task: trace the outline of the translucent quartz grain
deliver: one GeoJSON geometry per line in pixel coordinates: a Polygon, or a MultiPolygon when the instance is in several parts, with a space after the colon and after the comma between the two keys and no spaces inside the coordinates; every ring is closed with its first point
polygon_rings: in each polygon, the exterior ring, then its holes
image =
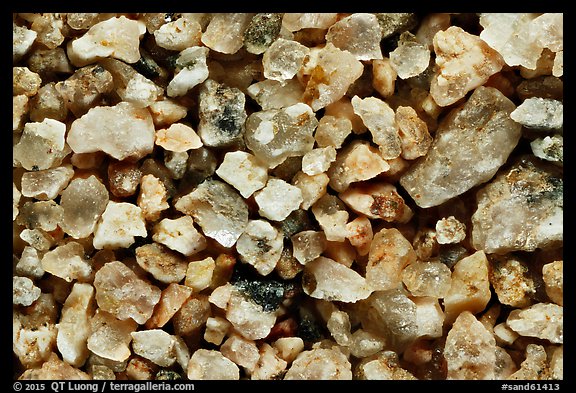
{"type": "Polygon", "coordinates": [[[66,124],[52,119],[46,119],[41,122],[30,122],[25,124],[20,140],[13,148],[13,157],[19,165],[29,171],[50,169],[61,164],[63,157],[68,154],[69,150],[65,143],[64,137],[66,132],[66,124]]]}
{"type": "Polygon", "coordinates": [[[371,179],[388,170],[390,166],[381,156],[376,148],[366,141],[355,141],[337,152],[336,159],[327,171],[328,176],[330,177],[330,185],[333,190],[340,192],[344,191],[353,183],[371,179]]]}
{"type": "Polygon", "coordinates": [[[330,167],[331,163],[336,160],[336,149],[331,146],[321,148],[317,148],[313,149],[305,154],[302,158],[302,171],[309,175],[315,175],[326,172],[330,167]]]}
{"type": "Polygon", "coordinates": [[[474,314],[484,310],[491,297],[489,277],[489,263],[483,250],[477,252],[460,260],[454,265],[451,280],[451,285],[450,289],[444,298],[444,306],[447,323],[453,322],[458,316],[467,311],[474,314]]]}
{"type": "Polygon", "coordinates": [[[391,67],[395,70],[398,77],[402,79],[407,79],[419,75],[428,68],[430,60],[430,51],[428,47],[420,43],[414,35],[409,32],[405,32],[400,35],[398,42],[398,47],[389,54],[391,67]]]}
{"type": "Polygon", "coordinates": [[[339,349],[315,348],[313,349],[304,351],[299,354],[288,369],[284,377],[285,380],[352,380],[351,364],[346,357],[339,349]]]}
{"type": "Polygon", "coordinates": [[[94,289],[91,284],[83,283],[75,283],[63,306],[62,313],[58,324],[57,347],[65,362],[76,367],[81,367],[88,358],[89,352],[87,345],[87,340],[91,333],[90,319],[92,318],[94,311],[94,289]]]}
{"type": "Polygon", "coordinates": [[[230,360],[222,355],[222,353],[216,350],[198,349],[192,355],[188,364],[187,371],[187,377],[191,380],[238,380],[240,377],[240,368],[230,360]]]}
{"type": "Polygon", "coordinates": [[[305,293],[314,298],[332,301],[350,302],[353,303],[359,300],[367,298],[373,291],[366,279],[353,270],[329,258],[321,256],[310,262],[306,263],[302,279],[302,285],[305,293]],[[334,281],[338,281],[341,285],[335,286],[334,281]]]}
{"type": "Polygon", "coordinates": [[[301,190],[297,187],[290,184],[280,179],[274,178],[270,178],[264,188],[256,192],[254,197],[259,209],[259,214],[264,217],[274,221],[281,221],[287,218],[291,212],[298,209],[303,200],[301,190]]]}
{"type": "Polygon", "coordinates": [[[563,344],[563,307],[552,303],[537,303],[525,308],[512,310],[506,320],[506,324],[513,330],[522,336],[533,337],[548,340],[553,344],[563,344]]]}
{"type": "Polygon", "coordinates": [[[94,62],[100,58],[111,57],[130,63],[136,63],[140,58],[139,46],[141,37],[146,29],[144,23],[121,16],[111,18],[95,24],[80,38],[70,41],[67,46],[67,53],[72,63],[76,66],[80,67],[94,62]]]}
{"type": "Polygon", "coordinates": [[[496,343],[493,336],[474,316],[470,311],[463,311],[458,317],[449,331],[446,339],[446,343],[444,349],[444,355],[447,365],[447,379],[452,379],[485,380],[494,379],[494,366],[496,362],[496,343]]]}
{"type": "Polygon", "coordinates": [[[551,247],[561,243],[563,239],[563,181],[561,173],[553,166],[543,166],[541,162],[526,156],[522,156],[505,171],[500,174],[490,183],[478,191],[477,195],[478,207],[472,216],[472,244],[477,249],[482,249],[489,253],[502,253],[521,250],[528,251],[533,251],[538,248],[551,247]]]}
{"type": "Polygon", "coordinates": [[[537,97],[532,97],[525,100],[513,111],[510,113],[510,117],[515,121],[530,129],[543,130],[562,130],[563,126],[563,103],[559,100],[537,97]]]}
{"type": "Polygon", "coordinates": [[[203,250],[207,247],[207,242],[205,237],[198,231],[194,225],[194,221],[192,217],[186,215],[175,219],[165,218],[153,226],[152,237],[154,241],[162,244],[173,250],[177,251],[186,256],[191,256],[203,250]]]}
{"type": "Polygon", "coordinates": [[[97,224],[94,233],[93,244],[96,249],[115,249],[128,247],[135,242],[135,236],[143,237],[147,237],[147,232],[144,215],[139,206],[126,202],[119,202],[109,201],[97,224]]]}
{"type": "Polygon", "coordinates": [[[326,34],[326,42],[331,43],[338,48],[350,52],[359,60],[370,60],[383,58],[381,49],[379,44],[382,36],[382,29],[375,14],[363,13],[355,13],[341,19],[332,25],[331,25],[326,34]]]}
{"type": "Polygon", "coordinates": [[[280,37],[273,42],[266,50],[263,55],[262,61],[264,76],[268,79],[282,82],[290,80],[297,74],[310,50],[309,48],[296,41],[284,39],[280,37]]]}
{"type": "Polygon", "coordinates": [[[45,273],[42,267],[41,263],[41,259],[38,254],[38,250],[30,246],[25,246],[17,263],[15,267],[15,273],[21,276],[25,276],[33,279],[37,279],[42,277],[45,273]]]}
{"type": "Polygon", "coordinates": [[[343,242],[348,234],[346,226],[349,216],[344,204],[341,200],[332,194],[326,193],[311,207],[312,212],[319,224],[321,229],[324,230],[327,241],[343,242]]]}
{"type": "Polygon", "coordinates": [[[306,66],[310,76],[303,97],[303,101],[309,105],[315,112],[337,101],[345,95],[347,90],[362,74],[364,67],[362,63],[354,57],[354,55],[347,51],[340,50],[331,43],[327,43],[319,52],[316,59],[306,66]]]}
{"type": "Polygon", "coordinates": [[[299,102],[304,91],[303,87],[297,79],[294,78],[286,81],[279,81],[268,79],[258,82],[253,83],[246,89],[246,93],[252,98],[261,106],[262,110],[279,109],[294,105],[299,102]]]}
{"type": "Polygon", "coordinates": [[[188,264],[184,258],[178,253],[172,251],[162,244],[156,243],[149,243],[135,249],[135,255],[138,265],[153,276],[154,278],[163,283],[177,283],[183,280],[186,274],[188,264]]]}
{"type": "Polygon", "coordinates": [[[199,95],[199,115],[198,134],[206,146],[215,147],[223,147],[233,145],[242,140],[244,132],[244,123],[247,116],[245,106],[245,95],[241,90],[221,84],[211,79],[209,79],[202,84],[199,95]]]}
{"type": "Polygon", "coordinates": [[[402,148],[399,133],[398,127],[396,123],[394,110],[384,101],[376,97],[371,97],[361,98],[355,95],[351,100],[355,113],[362,118],[363,122],[372,134],[373,142],[378,145],[382,156],[386,160],[398,157],[401,153],[402,148]]]}
{"type": "Polygon", "coordinates": [[[289,157],[301,156],[313,148],[314,142],[313,133],[317,126],[318,122],[311,107],[303,103],[299,103],[278,110],[274,109],[252,113],[246,120],[245,143],[249,150],[270,168],[274,168],[283,162],[289,157]]]}
{"type": "Polygon", "coordinates": [[[415,296],[423,296],[437,298],[444,298],[449,292],[451,285],[451,272],[448,266],[440,262],[426,262],[416,261],[405,267],[401,272],[402,281],[411,294],[415,296]]]}
{"type": "Polygon", "coordinates": [[[151,115],[147,110],[126,102],[121,102],[115,106],[105,107],[94,107],[81,117],[73,121],[68,132],[66,141],[75,153],[82,153],[102,151],[118,160],[123,160],[127,158],[139,159],[152,152],[154,145],[155,133],[151,115]]]}
{"type": "Polygon", "coordinates": [[[90,261],[86,259],[84,248],[81,243],[72,241],[58,246],[52,250],[45,253],[41,261],[43,270],[53,275],[61,278],[68,282],[76,280],[87,280],[92,275],[92,266],[90,261]]]}
{"type": "Polygon", "coordinates": [[[438,32],[434,37],[434,51],[436,55],[436,62],[438,69],[430,85],[430,93],[437,104],[444,107],[453,104],[466,95],[466,93],[484,84],[491,75],[495,74],[501,70],[504,62],[500,54],[491,48],[479,37],[471,34],[456,26],[451,26],[447,30],[438,32]]]}
{"type": "Polygon", "coordinates": [[[248,207],[242,198],[232,187],[221,181],[212,179],[208,179],[203,182],[192,192],[183,196],[177,200],[174,206],[177,210],[185,214],[191,215],[202,229],[205,236],[212,238],[225,247],[232,247],[236,242],[245,229],[248,224],[248,207]]]}
{"type": "Polygon", "coordinates": [[[167,86],[166,93],[169,97],[177,97],[185,95],[188,91],[204,81],[208,78],[209,74],[207,63],[208,48],[200,46],[188,47],[180,52],[175,62],[176,69],[174,77],[167,86]]]}
{"type": "Polygon", "coordinates": [[[208,25],[202,34],[201,41],[205,46],[217,52],[228,54],[233,54],[242,48],[243,44],[244,33],[252,20],[253,14],[247,13],[217,13],[212,16],[208,25]]]}
{"type": "Polygon", "coordinates": [[[303,265],[315,259],[321,255],[327,247],[327,242],[324,233],[318,231],[308,230],[299,232],[291,236],[290,238],[293,250],[293,256],[303,265]]]}
{"type": "Polygon", "coordinates": [[[155,306],[160,299],[161,291],[158,287],[147,282],[140,278],[127,266],[124,263],[117,261],[107,263],[95,273],[94,286],[96,290],[96,301],[101,309],[110,313],[121,320],[132,319],[139,324],[144,324],[151,316],[155,306]]]}
{"type": "Polygon", "coordinates": [[[135,331],[138,325],[135,321],[130,318],[122,320],[118,319],[112,314],[101,308],[96,310],[95,314],[90,321],[91,327],[91,333],[88,339],[87,344],[88,349],[94,354],[105,359],[120,362],[126,361],[131,355],[131,350],[129,346],[132,340],[131,333],[135,331]]]}
{"type": "Polygon", "coordinates": [[[515,105],[499,91],[493,88],[480,86],[476,89],[465,104],[451,111],[440,123],[431,146],[426,156],[410,167],[400,178],[400,183],[420,207],[429,207],[436,206],[492,178],[497,171],[506,161],[509,155],[516,146],[520,138],[521,126],[509,118],[510,113],[515,109],[515,105]],[[432,183],[436,187],[429,187],[432,183]]]}
{"type": "Polygon", "coordinates": [[[58,47],[64,41],[64,37],[61,31],[63,27],[63,15],[56,13],[43,13],[39,15],[37,13],[32,21],[31,28],[38,33],[35,41],[51,49],[58,47]]]}
{"type": "Polygon", "coordinates": [[[239,151],[235,151],[226,153],[222,162],[216,170],[216,174],[230,185],[237,189],[244,198],[248,198],[256,191],[264,187],[268,179],[268,168],[263,165],[254,155],[247,152],[239,151]]]}
{"type": "Polygon", "coordinates": [[[283,18],[282,23],[285,28],[292,32],[307,28],[327,29],[337,21],[338,17],[338,13],[286,13],[283,18]]]}
{"type": "Polygon", "coordinates": [[[325,147],[332,146],[337,149],[341,148],[346,138],[352,131],[352,122],[346,118],[327,115],[323,115],[320,119],[314,136],[318,147],[325,147]]]}
{"type": "Polygon", "coordinates": [[[283,247],[283,233],[272,226],[268,221],[262,220],[250,220],[244,232],[239,238],[236,245],[240,260],[253,266],[261,275],[265,276],[272,272],[280,258],[283,247]]]}
{"type": "Polygon", "coordinates": [[[13,61],[15,62],[19,60],[29,51],[33,44],[38,34],[33,30],[29,29],[25,26],[19,26],[13,23],[13,61]]]}

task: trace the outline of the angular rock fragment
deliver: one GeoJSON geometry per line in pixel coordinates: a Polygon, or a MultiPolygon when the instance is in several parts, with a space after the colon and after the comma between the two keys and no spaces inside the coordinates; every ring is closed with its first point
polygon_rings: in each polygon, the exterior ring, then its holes
{"type": "Polygon", "coordinates": [[[90,261],[86,259],[84,248],[81,243],[72,241],[59,246],[50,251],[45,253],[41,261],[43,270],[67,281],[71,282],[78,279],[85,280],[89,278],[92,272],[92,267],[90,261]]]}
{"type": "Polygon", "coordinates": [[[213,344],[218,345],[222,344],[224,338],[227,334],[231,326],[230,322],[228,322],[225,318],[219,317],[209,317],[206,323],[206,329],[203,338],[208,342],[213,344]]]}
{"type": "Polygon", "coordinates": [[[60,359],[56,353],[51,352],[46,362],[44,362],[40,368],[30,368],[23,372],[19,379],[24,380],[89,380],[90,376],[86,373],[72,366],[60,359]]]}
{"type": "Polygon", "coordinates": [[[41,278],[45,273],[42,267],[41,263],[41,259],[38,254],[38,250],[30,246],[25,246],[22,252],[19,260],[15,267],[15,273],[21,276],[25,276],[34,279],[41,278]]]}
{"type": "Polygon", "coordinates": [[[24,225],[28,228],[33,229],[39,228],[47,232],[56,230],[61,223],[63,215],[63,208],[52,200],[48,201],[27,202],[20,208],[19,215],[16,221],[17,224],[24,225]]]}
{"type": "Polygon", "coordinates": [[[247,13],[217,13],[212,15],[209,23],[202,35],[201,40],[205,46],[217,52],[228,54],[235,54],[243,45],[243,41],[244,33],[252,20],[253,14],[247,13]]]}
{"type": "Polygon", "coordinates": [[[162,212],[170,207],[167,201],[167,193],[164,184],[156,177],[150,174],[146,174],[140,178],[140,192],[137,199],[137,203],[144,215],[144,218],[148,221],[155,221],[159,219],[162,212]]]}
{"type": "Polygon", "coordinates": [[[561,173],[554,167],[545,166],[527,156],[522,156],[509,169],[499,175],[489,184],[477,192],[478,208],[472,216],[472,244],[477,249],[484,250],[488,253],[504,253],[517,250],[532,251],[538,248],[554,247],[562,243],[563,237],[563,181],[561,173]]]}
{"type": "Polygon", "coordinates": [[[283,14],[279,13],[259,13],[253,16],[248,26],[244,32],[244,46],[248,52],[256,55],[264,53],[269,48],[271,44],[275,42],[279,36],[282,24],[283,14]]]}
{"type": "Polygon", "coordinates": [[[461,222],[453,216],[448,216],[450,217],[443,218],[437,221],[435,229],[436,229],[436,239],[439,244],[445,244],[458,243],[464,240],[466,236],[466,226],[461,222]]]}
{"type": "Polygon", "coordinates": [[[413,108],[409,106],[400,106],[396,109],[395,118],[397,126],[398,124],[400,140],[402,148],[401,157],[407,160],[412,160],[425,155],[428,151],[432,143],[433,138],[430,136],[426,122],[421,119],[413,108]]]}
{"type": "Polygon", "coordinates": [[[29,171],[42,170],[50,169],[59,165],[64,157],[70,152],[69,147],[65,143],[64,136],[66,132],[66,125],[59,121],[51,119],[46,119],[41,122],[30,122],[25,124],[20,140],[13,147],[13,153],[14,159],[19,165],[29,171]]]}
{"type": "Polygon", "coordinates": [[[23,127],[28,113],[30,109],[29,101],[30,101],[28,97],[24,95],[13,96],[13,132],[20,132],[23,127]]]}
{"type": "Polygon", "coordinates": [[[303,200],[300,205],[301,209],[307,210],[323,196],[326,194],[329,181],[329,176],[325,173],[310,176],[302,172],[298,172],[294,177],[292,181],[293,185],[297,187],[301,190],[303,200]]]}
{"type": "Polygon", "coordinates": [[[356,59],[354,55],[347,51],[340,50],[331,43],[327,43],[318,53],[316,58],[306,65],[309,77],[303,97],[303,101],[312,107],[315,112],[337,101],[344,96],[347,90],[362,74],[364,67],[362,63],[356,59]]]}
{"type": "Polygon", "coordinates": [[[166,129],[161,129],[156,131],[155,143],[166,150],[176,152],[184,152],[188,150],[200,148],[203,144],[200,138],[191,127],[181,123],[175,123],[166,129]]]}
{"type": "Polygon", "coordinates": [[[380,46],[380,42],[382,35],[382,29],[377,18],[374,14],[364,13],[355,13],[341,19],[332,25],[331,25],[326,34],[326,42],[332,44],[339,49],[348,51],[354,55],[357,60],[370,60],[383,58],[380,46]]]}
{"type": "Polygon", "coordinates": [[[474,314],[484,310],[491,297],[488,267],[488,261],[483,251],[477,251],[477,252],[460,260],[454,265],[451,280],[451,285],[450,289],[444,298],[444,305],[446,317],[446,322],[450,323],[465,311],[474,314]]]}
{"type": "Polygon", "coordinates": [[[67,53],[72,63],[77,66],[83,66],[91,63],[101,58],[112,57],[130,63],[136,63],[140,58],[139,46],[141,37],[146,30],[144,23],[123,16],[111,18],[95,24],[80,38],[70,41],[67,47],[67,53]]]}
{"type": "Polygon", "coordinates": [[[501,257],[493,256],[490,267],[489,277],[492,286],[501,304],[508,305],[515,307],[526,307],[532,303],[532,299],[536,293],[536,285],[529,272],[529,265],[521,260],[513,257],[501,257]]]}
{"type": "Polygon", "coordinates": [[[65,165],[63,166],[40,171],[26,172],[22,175],[22,187],[21,192],[24,197],[31,197],[40,200],[50,200],[56,198],[59,193],[65,188],[74,175],[74,171],[71,165],[65,165]]]}
{"type": "Polygon", "coordinates": [[[515,372],[509,376],[509,380],[546,380],[549,376],[549,370],[546,350],[542,345],[532,344],[533,343],[526,345],[526,352],[525,360],[520,364],[520,368],[515,372]]]}
{"type": "Polygon", "coordinates": [[[504,63],[500,54],[491,48],[480,38],[465,31],[461,28],[456,26],[451,26],[447,30],[438,32],[434,37],[434,48],[438,70],[431,83],[430,93],[437,104],[444,107],[453,104],[466,95],[466,93],[484,84],[490,76],[500,71],[504,63]]]}
{"type": "Polygon", "coordinates": [[[347,118],[328,115],[324,115],[320,120],[314,135],[316,142],[319,147],[325,147],[332,146],[337,149],[341,148],[346,138],[352,131],[352,122],[347,118]]]}
{"type": "Polygon", "coordinates": [[[328,301],[355,302],[368,297],[372,293],[372,289],[366,279],[353,270],[331,259],[322,256],[306,264],[302,278],[302,285],[305,293],[314,298],[328,300],[328,301]],[[336,281],[339,285],[334,285],[336,281]]]}
{"type": "Polygon", "coordinates": [[[12,285],[13,291],[13,304],[16,305],[30,306],[33,302],[37,300],[40,295],[41,291],[34,283],[30,278],[25,277],[13,276],[13,281],[12,285]]]}
{"type": "Polygon", "coordinates": [[[197,349],[192,355],[188,364],[187,371],[187,377],[191,380],[238,380],[240,377],[240,371],[237,365],[227,358],[223,356],[221,352],[215,350],[197,349]]]}
{"type": "Polygon", "coordinates": [[[280,376],[286,368],[287,362],[278,356],[277,350],[267,343],[263,343],[260,349],[260,356],[257,364],[251,376],[251,380],[273,380],[280,376]]]}
{"type": "Polygon", "coordinates": [[[296,358],[284,376],[284,380],[352,380],[351,364],[346,357],[339,349],[316,348],[301,352],[296,358]]]}
{"type": "Polygon", "coordinates": [[[309,105],[298,103],[279,110],[271,110],[255,112],[246,119],[245,143],[249,150],[270,168],[274,168],[283,162],[289,157],[302,156],[313,148],[314,142],[313,133],[319,123],[309,105]]]}
{"type": "Polygon", "coordinates": [[[496,362],[496,343],[492,334],[468,311],[463,311],[456,320],[448,333],[444,350],[444,355],[447,365],[447,379],[486,380],[494,379],[494,365],[496,362]]]}
{"type": "Polygon", "coordinates": [[[197,22],[184,17],[178,19],[164,24],[157,29],[153,33],[156,44],[161,47],[169,50],[178,51],[182,51],[192,46],[197,46],[201,44],[200,39],[202,34],[201,25],[197,22]]]}
{"type": "Polygon", "coordinates": [[[400,366],[398,354],[393,351],[383,351],[376,356],[371,356],[362,360],[356,367],[354,373],[355,377],[361,380],[415,380],[416,378],[413,374],[400,366]]]}
{"type": "Polygon", "coordinates": [[[179,254],[171,251],[165,246],[158,243],[149,243],[135,249],[135,255],[138,265],[151,274],[155,278],[161,282],[166,283],[177,283],[183,280],[186,274],[188,264],[184,258],[179,254]]]}
{"type": "Polygon", "coordinates": [[[563,261],[561,260],[549,263],[543,266],[542,270],[543,278],[545,286],[545,290],[549,298],[555,303],[563,307],[563,261]]]}
{"type": "Polygon", "coordinates": [[[380,152],[383,158],[387,160],[397,158],[401,153],[401,144],[398,127],[396,123],[394,110],[384,101],[376,97],[367,97],[363,99],[355,95],[351,100],[355,113],[362,118],[362,120],[371,133],[375,144],[379,146],[380,152]]]}
{"type": "Polygon", "coordinates": [[[222,162],[216,170],[218,176],[237,189],[244,198],[248,198],[256,191],[260,190],[266,185],[268,178],[268,168],[264,166],[255,156],[249,153],[241,151],[235,151],[226,153],[222,162]]]}
{"type": "Polygon", "coordinates": [[[345,191],[352,183],[371,179],[384,172],[389,171],[390,166],[382,157],[376,148],[372,146],[369,142],[361,141],[354,141],[337,153],[336,159],[330,167],[327,173],[330,178],[330,187],[339,192],[345,191]]]}
{"type": "Polygon", "coordinates": [[[402,270],[407,266],[416,261],[416,254],[410,242],[395,228],[388,229],[384,228],[374,235],[368,256],[368,263],[366,267],[366,279],[370,286],[375,290],[386,290],[396,288],[402,281],[402,270]]]}
{"type": "Polygon", "coordinates": [[[246,204],[239,194],[230,186],[223,182],[211,179],[208,179],[203,182],[192,192],[183,196],[177,200],[174,206],[179,211],[185,214],[191,215],[202,229],[205,236],[212,238],[225,247],[232,247],[243,232],[248,224],[248,208],[246,204]]]}
{"type": "Polygon", "coordinates": [[[19,26],[13,23],[13,63],[21,59],[31,48],[38,34],[33,30],[28,29],[26,26],[19,26]]]}
{"type": "Polygon", "coordinates": [[[285,81],[278,81],[270,79],[266,79],[262,81],[251,84],[246,90],[247,94],[257,102],[263,110],[279,109],[294,105],[300,102],[304,89],[303,87],[297,79],[293,78],[285,81]]]}
{"type": "Polygon", "coordinates": [[[37,74],[31,71],[26,67],[13,67],[13,95],[20,95],[22,94],[30,97],[36,94],[41,84],[41,77],[37,74]]]}
{"type": "Polygon", "coordinates": [[[373,238],[373,233],[372,226],[370,220],[365,216],[361,215],[345,225],[348,231],[347,239],[348,239],[351,245],[355,247],[359,255],[363,256],[369,253],[370,248],[373,238]]]}
{"type": "Polygon", "coordinates": [[[562,130],[563,126],[563,103],[558,100],[547,98],[534,97],[526,99],[515,109],[510,113],[511,119],[527,128],[546,131],[549,130],[562,130]]]}
{"type": "Polygon", "coordinates": [[[407,79],[419,75],[428,68],[430,61],[430,51],[427,46],[420,43],[413,34],[409,32],[405,32],[400,35],[397,48],[390,52],[389,56],[391,65],[400,79],[407,79]]]}
{"type": "Polygon", "coordinates": [[[381,219],[388,222],[393,222],[406,223],[412,218],[413,214],[412,210],[397,191],[395,186],[391,184],[383,182],[373,183],[360,183],[351,186],[345,191],[339,195],[341,200],[348,206],[357,213],[362,214],[372,219],[381,219]]]}
{"type": "Polygon", "coordinates": [[[273,271],[280,257],[283,246],[283,233],[277,230],[268,222],[264,220],[250,220],[244,232],[237,241],[236,248],[240,256],[240,260],[253,266],[261,275],[265,276],[273,271]]]}
{"type": "Polygon", "coordinates": [[[231,360],[239,366],[251,373],[254,371],[260,357],[258,346],[254,340],[248,339],[236,334],[233,334],[223,343],[220,349],[222,354],[227,358],[231,360]]]}
{"type": "Polygon", "coordinates": [[[158,302],[162,291],[157,287],[141,279],[127,266],[124,263],[117,261],[107,263],[99,270],[95,273],[94,286],[96,290],[96,301],[101,309],[110,313],[122,321],[131,318],[139,324],[144,324],[151,316],[155,306],[158,302]]]}
{"type": "Polygon", "coordinates": [[[72,366],[79,367],[83,366],[89,354],[87,343],[88,339],[92,332],[91,331],[90,321],[94,312],[94,289],[91,284],[83,283],[75,283],[63,306],[61,317],[58,324],[57,347],[62,356],[63,360],[72,366]]]}
{"type": "Polygon", "coordinates": [[[521,127],[508,117],[515,108],[514,104],[497,90],[493,88],[481,86],[477,88],[466,103],[448,114],[439,125],[430,149],[424,158],[413,165],[400,177],[400,183],[420,207],[429,207],[436,206],[490,179],[504,163],[520,139],[521,127]]]}
{"type": "Polygon", "coordinates": [[[151,115],[146,109],[137,107],[133,104],[126,102],[121,102],[117,105],[108,107],[100,106],[92,108],[83,116],[73,121],[68,132],[66,141],[75,153],[84,153],[102,151],[118,160],[131,159],[137,160],[152,152],[154,145],[155,130],[151,115]]]}
{"type": "Polygon", "coordinates": [[[259,211],[260,215],[274,221],[281,221],[287,218],[292,211],[297,210],[303,201],[302,194],[300,189],[280,179],[274,178],[270,178],[263,189],[255,193],[255,200],[259,207],[259,211]]]}
{"type": "Polygon", "coordinates": [[[152,316],[146,322],[146,327],[149,329],[161,328],[169,321],[188,299],[191,295],[193,290],[187,286],[182,285],[175,283],[170,283],[162,292],[159,300],[154,309],[152,316]]]}
{"type": "Polygon", "coordinates": [[[188,47],[180,52],[175,62],[175,75],[166,88],[166,94],[170,97],[177,97],[185,95],[190,89],[203,82],[208,78],[209,72],[207,64],[208,48],[200,46],[188,47]]]}
{"type": "Polygon", "coordinates": [[[302,66],[305,59],[309,53],[310,49],[296,41],[278,38],[267,48],[262,57],[262,61],[264,76],[268,79],[283,82],[292,79],[298,72],[302,66]]]}
{"type": "Polygon", "coordinates": [[[439,338],[443,336],[444,312],[437,298],[429,297],[422,297],[418,296],[411,299],[416,304],[416,323],[418,327],[418,337],[431,338],[439,338]]]}
{"type": "Polygon", "coordinates": [[[324,230],[327,241],[343,242],[346,238],[348,234],[346,226],[349,216],[344,204],[340,199],[333,195],[326,193],[313,205],[311,209],[314,216],[318,222],[322,230],[324,230]]]}
{"type": "Polygon", "coordinates": [[[559,135],[554,135],[550,136],[547,136],[543,138],[538,138],[531,142],[530,146],[535,156],[539,158],[544,160],[549,161],[559,166],[563,166],[563,137],[559,135]]]}
{"type": "Polygon", "coordinates": [[[208,257],[198,261],[192,261],[188,264],[186,272],[185,285],[191,288],[195,292],[197,293],[209,287],[212,281],[216,264],[212,257],[208,257]]]}
{"type": "Polygon", "coordinates": [[[330,168],[330,164],[336,159],[336,149],[331,146],[321,148],[317,148],[313,149],[305,154],[302,158],[302,171],[308,175],[315,175],[326,172],[330,168]]]}
{"type": "Polygon", "coordinates": [[[90,321],[91,327],[91,334],[88,339],[87,346],[90,351],[97,356],[117,362],[122,362],[130,358],[131,352],[129,345],[132,339],[131,333],[135,331],[137,327],[137,323],[130,318],[124,320],[120,320],[110,313],[102,309],[98,309],[90,321]]]}
{"type": "Polygon", "coordinates": [[[226,307],[226,319],[231,322],[235,330],[244,337],[248,339],[257,340],[266,337],[270,332],[276,321],[276,315],[271,312],[265,311],[263,307],[245,297],[238,289],[232,288],[231,294],[226,307]]]}
{"type": "Polygon", "coordinates": [[[139,206],[126,202],[119,202],[109,201],[105,210],[99,220],[94,232],[93,244],[96,249],[115,249],[128,247],[135,242],[135,236],[146,237],[147,233],[144,214],[139,206]]]}
{"type": "Polygon", "coordinates": [[[176,361],[175,347],[176,341],[173,336],[161,329],[151,329],[149,330],[133,332],[131,333],[132,339],[131,345],[134,353],[143,357],[162,367],[171,367],[176,361]]]}
{"type": "Polygon", "coordinates": [[[244,123],[246,119],[245,96],[243,92],[236,88],[227,86],[210,79],[203,83],[200,91],[199,100],[199,113],[200,121],[198,127],[198,133],[205,145],[212,147],[226,147],[237,143],[242,140],[244,132],[244,123]]]}
{"type": "Polygon", "coordinates": [[[171,249],[179,252],[184,255],[189,256],[193,255],[203,250],[208,246],[205,237],[195,228],[193,218],[189,216],[184,216],[174,219],[164,218],[153,227],[152,239],[156,242],[160,243],[171,249]]]}
{"type": "Polygon", "coordinates": [[[314,260],[321,255],[323,251],[327,248],[327,243],[326,238],[323,232],[309,230],[298,232],[290,237],[293,249],[293,255],[303,266],[314,260]]]}
{"type": "Polygon", "coordinates": [[[516,309],[511,311],[505,323],[513,330],[522,336],[535,337],[549,341],[555,344],[563,344],[563,307],[552,303],[538,303],[523,309],[516,309]]]}
{"type": "Polygon", "coordinates": [[[174,315],[171,321],[176,335],[181,337],[192,338],[198,335],[201,328],[205,326],[207,320],[211,315],[211,310],[209,301],[206,295],[193,293],[191,296],[186,299],[178,311],[174,315]]]}

